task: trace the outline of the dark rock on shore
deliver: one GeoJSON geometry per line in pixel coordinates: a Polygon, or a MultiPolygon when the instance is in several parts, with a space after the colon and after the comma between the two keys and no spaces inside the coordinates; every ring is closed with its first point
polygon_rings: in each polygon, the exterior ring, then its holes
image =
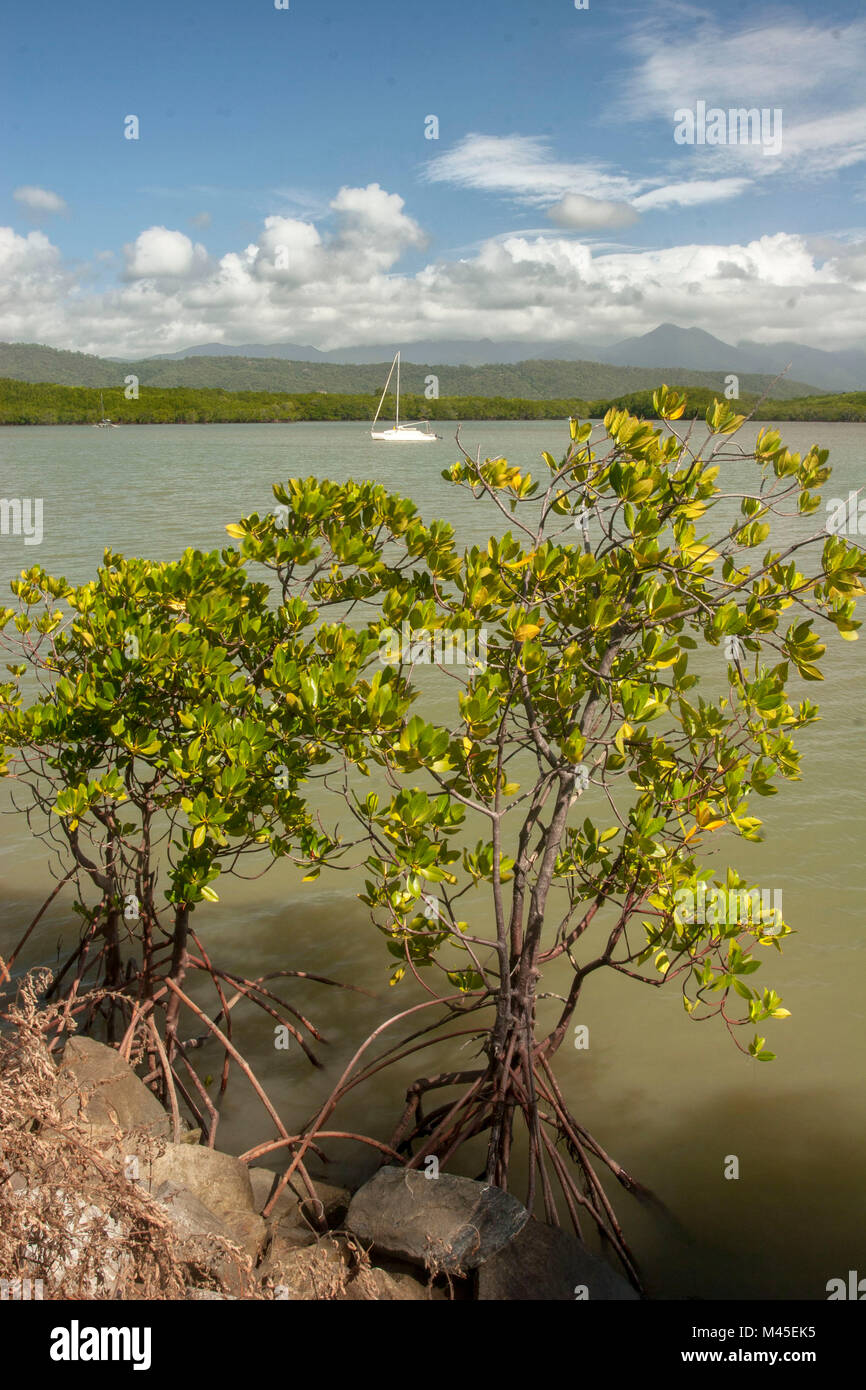
{"type": "Polygon", "coordinates": [[[631,1285],[603,1260],[589,1252],[583,1244],[564,1229],[548,1226],[531,1219],[511,1242],[479,1267],[477,1275],[477,1297],[479,1301],[571,1301],[587,1299],[591,1301],[633,1301],[639,1297],[631,1285]]]}
{"type": "Polygon", "coordinates": [[[418,1171],[387,1165],[353,1196],[346,1223],[351,1233],[380,1252],[419,1264],[431,1271],[461,1275],[483,1263],[513,1239],[529,1219],[527,1211],[516,1198],[497,1188],[445,1173],[433,1179],[418,1171]]]}

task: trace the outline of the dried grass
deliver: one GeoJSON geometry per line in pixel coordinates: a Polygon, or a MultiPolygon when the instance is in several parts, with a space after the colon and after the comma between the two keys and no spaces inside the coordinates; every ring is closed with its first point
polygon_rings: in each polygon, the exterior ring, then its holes
{"type": "MultiPolygon", "coordinates": [[[[5,1008],[0,1013],[0,1280],[42,1280],[44,1299],[184,1299],[193,1287],[241,1297],[262,1297],[249,1258],[234,1245],[216,1236],[183,1241],[166,1211],[140,1184],[130,1180],[110,1141],[93,1141],[85,1124],[62,1113],[56,1068],[44,1042],[44,1031],[57,1028],[62,1011],[36,1003],[51,980],[47,971],[36,971],[0,993],[5,1008]]],[[[0,981],[7,975],[0,960],[0,981]]]]}

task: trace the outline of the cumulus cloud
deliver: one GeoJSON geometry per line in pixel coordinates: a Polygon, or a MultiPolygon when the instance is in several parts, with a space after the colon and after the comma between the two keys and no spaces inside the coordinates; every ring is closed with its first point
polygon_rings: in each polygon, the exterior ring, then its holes
{"type": "Polygon", "coordinates": [[[337,218],[338,232],[334,250],[343,257],[350,257],[355,265],[361,256],[363,266],[371,270],[375,268],[386,269],[408,248],[423,248],[426,244],[426,237],[418,223],[406,214],[404,198],[381,189],[377,182],[362,188],[343,187],[330,205],[337,218]]]}
{"type": "Polygon", "coordinates": [[[61,214],[68,211],[67,204],[61,196],[52,191],[38,186],[24,185],[13,190],[13,198],[23,206],[32,214],[37,216],[61,214]]]}
{"type": "Polygon", "coordinates": [[[41,231],[24,237],[0,228],[0,339],[37,341],[113,356],[144,356],[204,341],[243,342],[304,341],[321,348],[424,339],[611,340],[645,332],[664,321],[703,327],[725,339],[797,339],[830,348],[863,343],[866,238],[816,249],[800,236],[781,232],[743,244],[685,245],[649,250],[592,246],[570,235],[523,233],[490,238],[457,260],[434,259],[411,272],[399,270],[400,257],[423,246],[424,234],[399,197],[374,184],[364,189],[342,188],[331,204],[331,225],[273,215],[266,218],[255,241],[215,259],[181,233],[161,227],[145,229],[126,249],[127,271],[106,289],[96,289],[91,266],[65,267],[59,252],[41,231]]]}
{"type": "Polygon", "coordinates": [[[199,243],[194,244],[184,233],[161,226],[154,226],[141,232],[134,242],[124,246],[127,265],[127,274],[130,279],[173,277],[187,277],[207,261],[206,249],[199,243]]]}
{"type": "Polygon", "coordinates": [[[548,210],[548,216],[553,223],[562,228],[577,230],[592,230],[630,226],[638,220],[638,212],[626,202],[616,202],[570,193],[548,210]]]}

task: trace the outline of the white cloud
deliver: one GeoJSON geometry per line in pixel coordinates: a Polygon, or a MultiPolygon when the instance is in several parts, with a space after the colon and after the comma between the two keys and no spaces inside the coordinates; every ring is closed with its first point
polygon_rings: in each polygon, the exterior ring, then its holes
{"type": "Polygon", "coordinates": [[[20,203],[33,214],[40,215],[50,215],[64,213],[68,211],[67,205],[64,199],[52,191],[38,186],[25,185],[17,188],[13,191],[13,198],[20,203]]]}
{"type": "Polygon", "coordinates": [[[748,188],[750,181],[742,178],[726,178],[711,180],[696,180],[666,185],[637,196],[632,205],[639,211],[656,210],[676,206],[686,206],[721,201],[738,196],[748,188]]]}
{"type": "MultiPolygon", "coordinates": [[[[551,219],[559,225],[590,230],[602,227],[626,226],[635,220],[628,207],[644,212],[674,206],[689,206],[738,196],[749,187],[749,180],[743,177],[715,178],[700,177],[672,182],[666,174],[633,178],[598,162],[569,163],[555,159],[545,138],[515,135],[504,137],[470,134],[448,151],[430,161],[424,172],[425,180],[506,195],[521,204],[548,208],[551,219]]],[[[676,150],[671,134],[671,151],[676,150]]]]}
{"type": "Polygon", "coordinates": [[[617,109],[640,120],[648,116],[671,117],[674,109],[704,99],[708,106],[737,107],[769,107],[813,101],[818,108],[827,94],[837,100],[840,94],[862,89],[862,74],[866,59],[866,21],[859,19],[843,26],[832,26],[825,17],[811,24],[795,13],[781,19],[739,27],[701,17],[674,30],[667,21],[652,19],[635,30],[628,46],[638,62],[621,87],[617,109]]]}
{"type": "Polygon", "coordinates": [[[155,226],[141,232],[134,242],[123,247],[127,262],[127,276],[133,279],[189,276],[207,260],[207,253],[201,244],[194,244],[184,233],[161,226],[155,226]]]}
{"type": "Polygon", "coordinates": [[[489,239],[455,260],[434,260],[412,273],[399,271],[400,257],[423,244],[423,231],[406,212],[403,200],[375,185],[365,189],[341,189],[331,206],[337,223],[330,234],[309,221],[268,216],[255,242],[215,259],[178,232],[147,228],[126,251],[133,270],[104,290],[91,265],[65,269],[58,251],[41,231],[24,237],[0,228],[0,339],[36,341],[108,355],[143,356],[216,339],[227,343],[298,341],[325,348],[364,343],[464,338],[609,341],[644,332],[665,321],[703,327],[726,340],[792,338],[830,348],[863,343],[866,300],[864,238],[813,248],[800,236],[780,232],[745,244],[687,245],[651,250],[592,246],[570,235],[517,233],[489,239]],[[278,248],[287,248],[288,264],[278,264],[278,248]]]}
{"type": "Polygon", "coordinates": [[[334,249],[347,265],[362,265],[371,270],[375,268],[387,269],[405,249],[425,247],[426,238],[419,224],[404,212],[405,202],[399,195],[386,192],[377,182],[362,188],[342,187],[330,206],[337,216],[338,232],[334,249]]]}
{"type": "Polygon", "coordinates": [[[544,206],[571,193],[591,197],[621,200],[629,197],[638,187],[630,178],[611,173],[601,161],[570,163],[556,160],[550,151],[549,142],[542,137],[515,135],[501,137],[472,133],[457,143],[453,148],[430,160],[423,173],[426,182],[445,182],[456,186],[510,195],[527,204],[544,206]]]}
{"type": "Polygon", "coordinates": [[[630,226],[638,220],[638,214],[632,206],[624,202],[617,202],[568,193],[563,199],[548,210],[548,217],[558,227],[575,230],[593,230],[630,226]]]}
{"type": "Polygon", "coordinates": [[[676,31],[652,18],[634,32],[627,45],[636,60],[608,116],[667,125],[673,133],[677,109],[694,109],[700,99],[708,108],[781,110],[782,142],[780,154],[765,158],[760,147],[735,144],[678,152],[698,178],[738,169],[760,179],[780,174],[799,179],[824,176],[866,160],[866,108],[862,105],[863,72],[866,67],[866,19],[835,27],[825,20],[810,22],[795,14],[737,29],[702,17],[676,31]]]}

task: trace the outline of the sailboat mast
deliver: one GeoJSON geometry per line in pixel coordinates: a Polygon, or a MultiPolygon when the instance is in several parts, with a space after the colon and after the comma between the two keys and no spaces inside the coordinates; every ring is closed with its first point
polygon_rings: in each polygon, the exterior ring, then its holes
{"type": "MultiPolygon", "coordinates": [[[[398,364],[399,352],[393,362],[386,381],[372,425],[374,427],[378,420],[390,383],[395,367],[398,364]]],[[[398,411],[399,409],[399,375],[398,377],[398,411]]]]}
{"type": "Polygon", "coordinates": [[[400,352],[398,351],[396,355],[397,374],[396,389],[396,404],[395,427],[399,426],[400,383],[400,352]]]}

